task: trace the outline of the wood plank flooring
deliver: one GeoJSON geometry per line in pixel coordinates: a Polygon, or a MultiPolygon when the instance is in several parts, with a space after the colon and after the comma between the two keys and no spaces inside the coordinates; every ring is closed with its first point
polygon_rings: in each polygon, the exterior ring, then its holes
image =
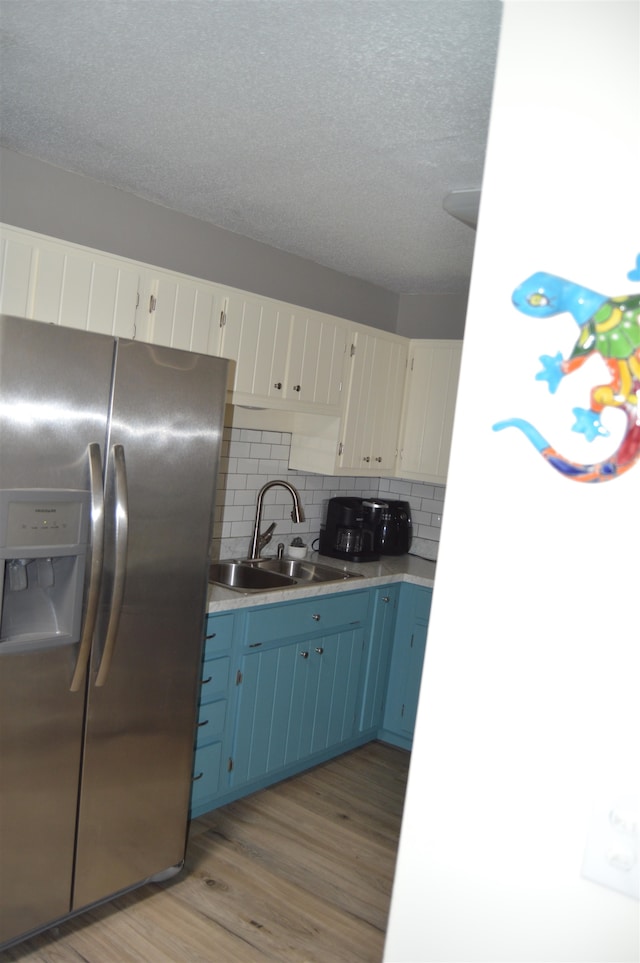
{"type": "Polygon", "coordinates": [[[1,960],[48,963],[244,963],[271,960],[281,963],[377,963],[381,961],[410,754],[380,743],[371,743],[313,770],[224,807],[192,822],[185,871],[166,883],[148,885],[26,941],[0,955],[1,960]]]}

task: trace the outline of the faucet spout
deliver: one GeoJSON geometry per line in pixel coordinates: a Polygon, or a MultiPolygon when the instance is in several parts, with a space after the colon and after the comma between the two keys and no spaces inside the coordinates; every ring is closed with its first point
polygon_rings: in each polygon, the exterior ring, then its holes
{"type": "Polygon", "coordinates": [[[290,493],[293,503],[291,518],[296,524],[304,521],[305,517],[299,493],[293,485],[283,480],[273,480],[265,484],[260,490],[257,497],[255,521],[249,550],[248,559],[259,559],[261,549],[270,539],[271,533],[275,527],[275,523],[268,528],[265,533],[261,534],[260,530],[262,519],[263,502],[265,493],[271,488],[277,486],[285,488],[290,493]]]}

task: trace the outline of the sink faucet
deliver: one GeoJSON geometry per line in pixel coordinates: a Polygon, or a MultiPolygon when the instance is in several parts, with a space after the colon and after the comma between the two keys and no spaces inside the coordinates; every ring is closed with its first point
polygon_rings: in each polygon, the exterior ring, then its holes
{"type": "Polygon", "coordinates": [[[294,486],[283,480],[273,480],[265,484],[260,490],[257,497],[255,523],[249,550],[248,559],[259,559],[261,550],[270,540],[275,526],[273,522],[261,535],[260,528],[262,520],[262,509],[264,496],[267,490],[275,486],[283,487],[291,494],[293,502],[293,509],[291,513],[292,520],[296,523],[304,521],[305,517],[299,494],[294,486]]]}

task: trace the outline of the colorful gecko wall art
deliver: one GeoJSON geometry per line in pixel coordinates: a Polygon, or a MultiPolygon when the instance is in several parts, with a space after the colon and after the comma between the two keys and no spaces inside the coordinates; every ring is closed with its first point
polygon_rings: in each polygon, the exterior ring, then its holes
{"type": "MultiPolygon", "coordinates": [[[[594,464],[580,464],[570,461],[555,450],[533,425],[520,418],[507,419],[492,425],[496,432],[512,426],[519,429],[553,468],[571,480],[591,483],[614,479],[626,472],[640,459],[640,417],[638,405],[640,390],[640,294],[611,298],[549,273],[538,271],[516,288],[512,296],[515,307],[527,316],[547,318],[563,312],[569,312],[580,327],[579,336],[569,357],[563,360],[561,353],[540,356],[542,367],[535,380],[546,381],[550,392],[554,394],[562,378],[581,367],[588,358],[597,354],[603,359],[611,375],[611,381],[605,385],[596,385],[590,392],[590,408],[573,408],[576,421],[572,430],[583,434],[588,441],[610,434],[600,421],[600,414],[606,406],[622,410],[626,418],[626,428],[619,446],[611,456],[594,464]]],[[[640,255],[635,270],[627,274],[631,280],[640,280],[640,255]]]]}

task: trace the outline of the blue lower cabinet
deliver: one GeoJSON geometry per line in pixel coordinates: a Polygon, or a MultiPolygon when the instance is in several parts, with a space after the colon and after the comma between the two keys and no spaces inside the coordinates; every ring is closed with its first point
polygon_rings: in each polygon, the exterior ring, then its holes
{"type": "Polygon", "coordinates": [[[196,732],[190,814],[195,817],[213,808],[217,797],[225,787],[226,771],[226,743],[228,736],[229,697],[232,648],[234,637],[235,617],[234,613],[207,616],[205,631],[205,640],[201,676],[200,698],[196,732]]]}
{"type": "Polygon", "coordinates": [[[383,740],[406,749],[411,749],[418,703],[432,597],[432,589],[404,583],[400,587],[399,612],[396,624],[393,649],[389,670],[383,721],[379,736],[383,740]]]}
{"type": "Polygon", "coordinates": [[[361,732],[371,731],[374,738],[382,723],[391,655],[393,647],[400,585],[385,586],[371,590],[372,604],[372,613],[369,625],[365,658],[366,667],[359,725],[361,732]]]}
{"type": "Polygon", "coordinates": [[[431,601],[431,589],[403,583],[245,608],[208,616],[194,759],[191,816],[199,815],[377,737],[404,748],[411,748],[431,601]]]}
{"type": "Polygon", "coordinates": [[[344,630],[247,653],[241,663],[234,741],[231,762],[231,786],[237,788],[299,764],[349,741],[356,731],[364,638],[362,628],[344,630]]]}

